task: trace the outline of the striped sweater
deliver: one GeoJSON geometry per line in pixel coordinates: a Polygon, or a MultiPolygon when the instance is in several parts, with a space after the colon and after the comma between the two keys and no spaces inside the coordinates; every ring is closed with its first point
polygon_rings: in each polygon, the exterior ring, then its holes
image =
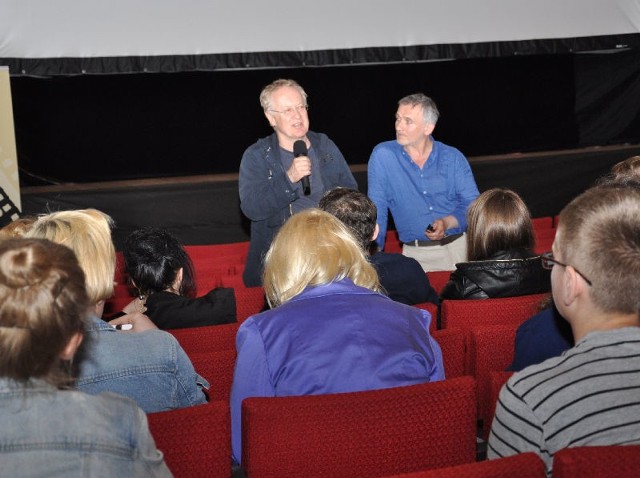
{"type": "Polygon", "coordinates": [[[501,390],[488,444],[488,458],[492,459],[528,451],[537,452],[544,460],[550,475],[554,453],[563,448],[581,446],[639,444],[640,440],[640,328],[630,327],[603,332],[592,332],[564,354],[528,368],[513,375],[501,390]]]}

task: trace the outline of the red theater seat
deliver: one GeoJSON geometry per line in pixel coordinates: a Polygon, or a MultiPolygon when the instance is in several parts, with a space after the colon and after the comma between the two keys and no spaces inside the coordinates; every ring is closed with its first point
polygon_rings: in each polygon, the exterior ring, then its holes
{"type": "Polygon", "coordinates": [[[628,445],[626,446],[602,446],[569,448],[558,451],[554,456],[553,465],[553,478],[631,478],[638,477],[640,472],[640,445],[628,445]]]}
{"type": "Polygon", "coordinates": [[[231,474],[230,416],[228,403],[223,401],[214,401],[206,404],[169,411],[148,414],[149,426],[157,446],[164,454],[166,463],[175,477],[184,478],[199,478],[203,477],[220,478],[229,478],[231,474]]]}
{"type": "Polygon", "coordinates": [[[532,452],[528,452],[499,459],[435,469],[406,474],[388,476],[387,478],[511,478],[515,477],[520,478],[545,478],[546,475],[544,463],[538,455],[532,452]]]}
{"type": "Polygon", "coordinates": [[[311,396],[246,398],[242,404],[243,464],[249,477],[269,478],[318,476],[327,477],[374,477],[468,463],[475,461],[476,447],[475,380],[470,377],[458,377],[439,382],[371,391],[311,396]]]}

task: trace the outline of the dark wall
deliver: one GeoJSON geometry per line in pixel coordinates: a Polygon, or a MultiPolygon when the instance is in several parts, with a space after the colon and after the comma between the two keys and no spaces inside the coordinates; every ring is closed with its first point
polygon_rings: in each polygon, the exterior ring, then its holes
{"type": "Polygon", "coordinates": [[[106,75],[41,78],[14,76],[11,81],[21,183],[27,185],[237,172],[244,148],[270,132],[257,100],[262,86],[279,77],[290,77],[299,81],[309,93],[311,128],[326,133],[338,144],[350,164],[366,163],[374,144],[394,137],[393,119],[399,97],[421,90],[435,99],[442,113],[435,134],[436,138],[459,148],[468,156],[572,148],[592,144],[611,144],[640,141],[640,88],[638,55],[633,51],[607,55],[548,55],[383,65],[159,74],[106,75]]]}

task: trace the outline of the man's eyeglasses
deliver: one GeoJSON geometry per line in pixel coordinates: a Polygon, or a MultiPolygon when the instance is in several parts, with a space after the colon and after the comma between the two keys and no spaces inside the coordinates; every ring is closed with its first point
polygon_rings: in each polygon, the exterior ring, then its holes
{"type": "MultiPolygon", "coordinates": [[[[542,266],[544,269],[551,270],[555,264],[564,267],[568,267],[568,265],[561,262],[553,258],[553,251],[542,253],[541,258],[542,266]]],[[[583,274],[578,270],[575,267],[571,266],[576,272],[579,275],[586,281],[589,286],[592,286],[592,282],[583,274]]]]}
{"type": "Polygon", "coordinates": [[[285,116],[292,116],[296,113],[301,113],[302,111],[306,111],[310,108],[309,107],[308,105],[299,105],[292,107],[288,107],[282,110],[278,110],[270,109],[268,111],[281,114],[285,116]]]}

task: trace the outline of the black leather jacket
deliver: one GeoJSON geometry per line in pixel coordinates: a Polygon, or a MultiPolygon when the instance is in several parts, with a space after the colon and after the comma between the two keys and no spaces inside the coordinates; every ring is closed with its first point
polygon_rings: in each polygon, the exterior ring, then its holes
{"type": "Polygon", "coordinates": [[[456,263],[456,270],[452,272],[449,282],[444,287],[441,293],[441,299],[478,299],[510,297],[549,292],[550,288],[550,271],[542,268],[540,256],[535,256],[532,252],[524,250],[512,250],[508,251],[501,251],[487,260],[456,263]]]}

